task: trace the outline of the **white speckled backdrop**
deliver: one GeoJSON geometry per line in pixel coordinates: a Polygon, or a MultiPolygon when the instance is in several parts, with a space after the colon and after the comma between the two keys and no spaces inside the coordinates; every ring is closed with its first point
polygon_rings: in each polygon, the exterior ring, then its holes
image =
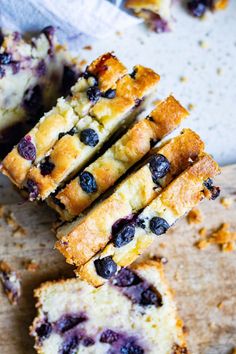
{"type": "Polygon", "coordinates": [[[93,43],[91,51],[83,50],[82,57],[90,60],[105,51],[112,50],[130,67],[138,63],[152,67],[161,75],[161,81],[159,87],[159,97],[161,98],[172,92],[186,107],[190,104],[194,106],[188,119],[184,125],[195,129],[206,143],[207,149],[219,163],[224,165],[236,162],[236,0],[231,0],[227,10],[218,12],[213,15],[209,14],[205,20],[200,20],[190,17],[178,2],[173,5],[173,15],[175,19],[173,32],[159,35],[146,30],[143,24],[133,27],[121,35],[115,34],[104,40],[93,43]]]}

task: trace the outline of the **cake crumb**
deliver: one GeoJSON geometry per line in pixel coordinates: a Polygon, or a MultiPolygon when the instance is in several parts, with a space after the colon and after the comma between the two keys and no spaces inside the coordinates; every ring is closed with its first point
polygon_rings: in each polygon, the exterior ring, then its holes
{"type": "Polygon", "coordinates": [[[218,310],[219,309],[222,309],[223,307],[223,301],[220,301],[217,305],[218,310]]]}
{"type": "Polygon", "coordinates": [[[91,45],[87,45],[82,48],[85,50],[92,50],[92,46],[91,45]]]}
{"type": "Polygon", "coordinates": [[[207,247],[211,244],[215,244],[220,246],[221,250],[225,252],[230,252],[234,250],[235,249],[236,233],[236,232],[232,231],[229,231],[230,227],[229,223],[223,223],[222,225],[208,235],[206,235],[206,238],[197,242],[196,245],[199,249],[203,249],[207,247]]]}
{"type": "Polygon", "coordinates": [[[13,213],[14,212],[10,212],[5,216],[5,220],[7,224],[12,230],[12,236],[15,237],[22,237],[26,235],[26,230],[17,222],[15,217],[13,213]]]}
{"type": "Polygon", "coordinates": [[[233,201],[232,198],[228,197],[223,197],[220,199],[220,203],[226,208],[228,208],[232,205],[233,201]]]}
{"type": "Polygon", "coordinates": [[[191,110],[195,109],[195,105],[191,103],[189,103],[188,106],[188,110],[193,111],[191,110]]]}
{"type": "Polygon", "coordinates": [[[207,233],[207,231],[206,227],[202,227],[198,232],[198,234],[202,237],[206,237],[207,233]]]}
{"type": "Polygon", "coordinates": [[[25,269],[31,272],[34,272],[39,269],[39,264],[37,263],[33,260],[29,260],[29,261],[24,262],[25,269]]]}
{"type": "Polygon", "coordinates": [[[0,261],[0,279],[2,283],[4,292],[7,296],[9,301],[12,305],[16,305],[18,302],[21,295],[21,288],[20,279],[17,273],[11,269],[11,267],[4,261],[0,261]]]}
{"type": "Polygon", "coordinates": [[[201,40],[200,39],[199,44],[200,47],[205,49],[209,47],[209,46],[206,41],[201,40]]]}
{"type": "Polygon", "coordinates": [[[221,68],[217,68],[216,73],[217,71],[217,75],[221,76],[223,73],[223,69],[221,68]]]}
{"type": "Polygon", "coordinates": [[[124,34],[120,31],[117,31],[115,32],[117,36],[122,36],[124,34]]]}
{"type": "Polygon", "coordinates": [[[180,78],[180,82],[185,83],[188,81],[188,78],[184,76],[181,76],[180,78]]]}
{"type": "Polygon", "coordinates": [[[187,220],[189,224],[198,224],[202,222],[203,220],[203,216],[201,212],[198,208],[194,208],[188,213],[187,218],[187,220]]]}
{"type": "Polygon", "coordinates": [[[81,66],[82,67],[87,64],[87,60],[83,59],[79,62],[80,67],[81,66]]]}

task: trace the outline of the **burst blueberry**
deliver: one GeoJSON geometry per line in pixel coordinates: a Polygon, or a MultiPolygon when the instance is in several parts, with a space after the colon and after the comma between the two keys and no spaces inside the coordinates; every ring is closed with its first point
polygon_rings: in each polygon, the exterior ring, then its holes
{"type": "Polygon", "coordinates": [[[120,337],[119,333],[116,332],[110,329],[108,329],[103,332],[102,333],[100,338],[100,342],[109,344],[113,344],[113,343],[118,341],[120,337]]]}
{"type": "Polygon", "coordinates": [[[205,13],[207,9],[207,7],[206,0],[191,0],[187,2],[187,7],[190,13],[195,17],[202,17],[205,13]]]}
{"type": "Polygon", "coordinates": [[[56,326],[56,328],[59,333],[64,333],[71,329],[75,327],[79,324],[87,320],[87,318],[84,314],[76,315],[72,315],[66,314],[68,315],[64,315],[57,321],[56,326]]]}
{"type": "Polygon", "coordinates": [[[97,86],[91,86],[93,87],[89,87],[87,91],[87,95],[90,101],[94,103],[96,103],[101,96],[101,92],[97,86]]]}
{"type": "Polygon", "coordinates": [[[12,59],[12,55],[9,53],[1,53],[0,56],[0,64],[2,65],[6,65],[10,64],[10,63],[12,59]]]}
{"type": "Polygon", "coordinates": [[[39,337],[39,340],[43,340],[49,337],[52,331],[52,326],[47,320],[44,322],[38,327],[36,329],[37,336],[39,337]]]}
{"type": "Polygon", "coordinates": [[[33,201],[34,200],[36,199],[39,193],[39,189],[37,183],[34,181],[30,179],[28,179],[27,182],[27,189],[29,193],[29,200],[33,201]]]}
{"type": "Polygon", "coordinates": [[[136,344],[134,340],[130,340],[132,341],[129,341],[124,345],[121,347],[120,352],[122,354],[144,354],[144,349],[140,346],[137,344],[136,344]]]}
{"type": "Polygon", "coordinates": [[[80,140],[86,145],[91,146],[89,147],[94,147],[98,144],[99,140],[99,139],[98,135],[94,129],[88,128],[83,130],[82,130],[80,134],[80,140]]]}
{"type": "Polygon", "coordinates": [[[108,257],[103,257],[105,258],[95,260],[94,263],[96,270],[97,274],[102,277],[106,279],[110,279],[116,272],[117,270],[117,266],[115,262],[113,260],[111,256],[106,256],[108,257]]]}
{"type": "Polygon", "coordinates": [[[85,171],[79,174],[79,182],[81,187],[83,191],[89,194],[89,193],[93,193],[97,191],[97,184],[95,179],[91,173],[86,171],[85,171]]]}
{"type": "Polygon", "coordinates": [[[34,161],[36,157],[36,149],[33,143],[32,142],[31,137],[28,135],[21,139],[17,147],[17,150],[20,156],[27,160],[32,161],[34,161]]]}
{"type": "Polygon", "coordinates": [[[170,163],[165,156],[164,156],[160,154],[156,154],[152,156],[149,161],[149,168],[151,172],[152,176],[153,182],[158,185],[158,179],[161,178],[162,178],[169,172],[170,168],[170,163]]]}
{"type": "Polygon", "coordinates": [[[112,88],[109,89],[105,92],[104,92],[103,96],[106,98],[111,99],[115,97],[116,95],[116,90],[114,89],[110,89],[112,88]]]}
{"type": "Polygon", "coordinates": [[[59,352],[61,354],[75,354],[77,349],[79,345],[79,339],[75,334],[74,336],[66,338],[62,344],[60,349],[59,352]]]}
{"type": "Polygon", "coordinates": [[[162,300],[161,295],[156,293],[155,291],[150,288],[149,288],[144,291],[143,292],[141,295],[140,305],[147,306],[153,305],[158,306],[162,306],[162,300]]]}
{"type": "Polygon", "coordinates": [[[142,281],[141,278],[139,278],[137,274],[134,273],[134,272],[127,268],[122,268],[114,278],[112,282],[113,284],[114,285],[118,287],[128,287],[133,286],[138,284],[142,281]]]}
{"type": "Polygon", "coordinates": [[[149,225],[150,229],[154,234],[159,235],[163,234],[167,231],[170,226],[166,220],[160,217],[154,217],[150,220],[150,224],[149,225]]]}
{"type": "Polygon", "coordinates": [[[53,170],[55,168],[55,164],[49,160],[49,156],[47,157],[46,157],[44,161],[40,163],[40,171],[43,176],[49,175],[53,170]]]}
{"type": "Polygon", "coordinates": [[[121,230],[117,232],[118,233],[114,235],[113,240],[114,246],[119,248],[129,243],[133,240],[135,233],[135,226],[131,224],[126,224],[128,225],[123,226],[121,230]]]}
{"type": "Polygon", "coordinates": [[[93,338],[89,337],[85,337],[82,341],[82,345],[86,347],[89,347],[95,344],[95,342],[93,338]]]}

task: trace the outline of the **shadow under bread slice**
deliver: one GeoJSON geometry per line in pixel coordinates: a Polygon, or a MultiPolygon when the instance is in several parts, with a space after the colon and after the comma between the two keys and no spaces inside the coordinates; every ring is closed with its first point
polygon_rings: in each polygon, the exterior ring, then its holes
{"type": "MultiPolygon", "coordinates": [[[[140,104],[142,100],[153,92],[159,81],[159,76],[151,69],[140,66],[135,66],[135,76],[126,75],[117,81],[116,88],[113,92],[114,94],[110,97],[103,97],[89,110],[89,115],[79,120],[76,126],[75,134],[64,136],[56,142],[50,153],[45,160],[42,160],[40,164],[31,168],[27,176],[27,184],[32,184],[37,191],[37,195],[35,199],[45,199],[69,178],[74,176],[96,154],[107,140],[115,133],[126,124],[130,124],[134,117],[135,110],[140,104]]],[[[94,182],[91,175],[83,175],[83,184],[90,190],[94,190],[94,182]]]]}
{"type": "Polygon", "coordinates": [[[147,260],[147,261],[122,270],[112,279],[101,287],[97,289],[78,279],[70,279],[44,283],[34,292],[37,302],[37,315],[30,329],[30,334],[35,338],[35,348],[38,354],[66,353],[91,353],[102,354],[106,353],[161,354],[188,354],[186,342],[183,330],[183,324],[178,316],[176,306],[164,275],[163,266],[157,261],[147,260]]]}
{"type": "Polygon", "coordinates": [[[35,126],[25,137],[21,139],[17,146],[8,154],[2,162],[1,171],[10,178],[12,182],[21,188],[24,186],[27,174],[31,167],[38,164],[50,151],[58,139],[66,133],[69,134],[73,133],[73,128],[80,119],[87,114],[92,105],[96,103],[100,98],[102,94],[106,95],[109,89],[113,90],[116,81],[126,73],[126,68],[119,61],[116,57],[109,53],[107,53],[95,60],[86,70],[78,80],[76,84],[72,89],[72,95],[65,98],[62,97],[58,99],[57,104],[52,110],[45,114],[35,126]],[[108,83],[110,79],[110,87],[108,83]]]}
{"type": "Polygon", "coordinates": [[[101,156],[97,159],[63,188],[54,198],[49,198],[48,204],[58,212],[63,220],[69,220],[78,215],[89,206],[96,199],[113,185],[126,171],[147,154],[153,144],[154,144],[170,133],[181,123],[188,113],[173,96],[169,96],[167,99],[158,104],[156,108],[144,119],[136,123],[109,149],[101,156]],[[92,190],[85,189],[81,182],[80,176],[84,174],[91,174],[95,181],[95,188],[92,190]]]}
{"type": "Polygon", "coordinates": [[[59,239],[56,244],[56,248],[65,256],[67,262],[79,266],[85,263],[98,252],[103,249],[112,238],[113,233],[119,224],[131,220],[159,194],[161,190],[194,161],[204,149],[204,145],[198,135],[189,129],[186,129],[178,136],[168,142],[160,148],[153,150],[150,157],[141,168],[123,180],[109,197],[93,207],[82,217],[69,224],[64,225],[58,230],[57,235],[59,239]]]}
{"type": "Polygon", "coordinates": [[[209,155],[204,154],[178,177],[172,182],[141,212],[130,220],[126,219],[122,225],[114,230],[111,241],[103,250],[99,252],[86,264],[77,269],[76,274],[82,279],[87,281],[95,286],[100,286],[120,269],[118,268],[127,266],[137,259],[137,257],[145,251],[150,246],[157,236],[164,234],[176,221],[187,213],[201,201],[206,196],[215,199],[219,194],[219,188],[212,186],[211,178],[218,174],[220,170],[216,162],[209,155]],[[208,188],[212,193],[205,192],[208,188]]]}

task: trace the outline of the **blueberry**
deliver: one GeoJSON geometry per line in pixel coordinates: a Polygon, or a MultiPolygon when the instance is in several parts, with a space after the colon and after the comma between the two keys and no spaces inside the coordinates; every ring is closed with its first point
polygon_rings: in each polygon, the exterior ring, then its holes
{"type": "Polygon", "coordinates": [[[43,101],[43,96],[41,88],[39,85],[36,85],[36,86],[25,91],[23,99],[23,106],[26,111],[30,114],[34,116],[40,116],[42,113],[44,108],[42,103],[43,101]]]}
{"type": "Polygon", "coordinates": [[[21,139],[17,147],[18,152],[20,156],[27,160],[32,161],[34,161],[36,157],[36,149],[34,145],[31,140],[31,137],[28,135],[21,139]]]}
{"type": "Polygon", "coordinates": [[[36,72],[38,77],[44,76],[46,73],[46,65],[44,60],[42,59],[38,64],[36,68],[36,72]]]}
{"type": "Polygon", "coordinates": [[[50,38],[54,36],[55,32],[55,28],[52,26],[48,26],[46,27],[42,30],[42,34],[43,32],[47,37],[51,37],[50,38]]]}
{"type": "Polygon", "coordinates": [[[86,347],[89,347],[95,344],[95,342],[93,338],[89,337],[85,337],[82,342],[82,345],[86,347]]]}
{"type": "Polygon", "coordinates": [[[120,337],[119,333],[116,332],[112,330],[108,329],[103,332],[102,333],[100,338],[100,342],[104,343],[111,344],[118,341],[120,337]]]}
{"type": "Polygon", "coordinates": [[[87,91],[87,95],[90,101],[94,103],[96,103],[101,96],[101,92],[97,86],[91,86],[93,87],[89,87],[87,91]]]}
{"type": "Polygon", "coordinates": [[[78,78],[78,73],[71,67],[65,65],[64,67],[62,81],[62,91],[64,96],[67,96],[70,92],[71,87],[75,84],[78,78]]]}
{"type": "Polygon", "coordinates": [[[209,178],[203,182],[204,186],[209,190],[212,188],[213,184],[213,180],[209,178]]]}
{"type": "Polygon", "coordinates": [[[136,344],[134,340],[130,340],[132,341],[129,341],[124,345],[120,348],[120,353],[123,354],[144,354],[144,349],[140,346],[136,344]]]}
{"type": "Polygon", "coordinates": [[[58,332],[60,333],[64,333],[69,330],[75,327],[79,324],[87,320],[87,318],[85,315],[81,314],[82,315],[65,315],[63,316],[57,321],[56,326],[58,332]]]}
{"type": "Polygon", "coordinates": [[[110,89],[112,88],[109,89],[105,92],[104,92],[103,96],[106,98],[111,99],[115,97],[116,95],[116,90],[114,89],[110,89]]]}
{"type": "Polygon", "coordinates": [[[114,246],[119,248],[129,243],[133,240],[135,233],[135,226],[131,224],[128,224],[124,226],[123,227],[115,236],[114,234],[113,240],[114,246]]]}
{"type": "Polygon", "coordinates": [[[141,99],[136,98],[135,100],[135,104],[134,107],[136,108],[140,106],[143,100],[141,99]]]}
{"type": "Polygon", "coordinates": [[[3,65],[7,65],[11,62],[12,58],[12,55],[9,53],[1,53],[0,56],[0,64],[3,65]]]}
{"type": "Polygon", "coordinates": [[[94,263],[96,270],[97,274],[102,277],[106,279],[108,279],[112,277],[116,272],[117,270],[117,266],[115,262],[113,260],[111,256],[106,256],[108,257],[103,257],[105,258],[95,260],[94,263]]]}
{"type": "Polygon", "coordinates": [[[79,173],[79,182],[81,187],[84,192],[89,193],[93,193],[97,191],[97,184],[95,179],[91,173],[86,171],[79,173]]]}
{"type": "Polygon", "coordinates": [[[47,321],[46,321],[40,325],[40,326],[36,328],[36,332],[40,340],[43,340],[49,337],[52,331],[52,325],[47,321]]]}
{"type": "Polygon", "coordinates": [[[134,272],[127,268],[122,268],[114,278],[113,282],[112,282],[115,286],[122,287],[128,287],[133,286],[138,284],[142,281],[134,272]]]}
{"type": "Polygon", "coordinates": [[[205,13],[207,9],[206,1],[202,0],[191,0],[187,2],[187,7],[190,13],[195,17],[202,17],[205,13]]]}
{"type": "Polygon", "coordinates": [[[28,180],[27,181],[27,189],[29,193],[29,200],[33,200],[32,201],[36,199],[39,193],[39,191],[38,186],[36,182],[30,179],[28,180]]]}
{"type": "Polygon", "coordinates": [[[131,78],[134,79],[135,79],[137,71],[137,69],[134,69],[132,73],[130,75],[131,78]]]}
{"type": "Polygon", "coordinates": [[[98,144],[99,140],[98,134],[97,134],[95,130],[89,128],[81,131],[80,136],[80,140],[86,145],[91,146],[89,147],[94,147],[98,144]]]}
{"type": "Polygon", "coordinates": [[[167,231],[170,226],[166,220],[160,217],[154,217],[150,220],[150,224],[149,225],[150,229],[154,234],[159,235],[163,234],[167,231]]]}
{"type": "Polygon", "coordinates": [[[75,354],[77,349],[79,345],[79,338],[75,335],[71,337],[69,337],[63,342],[61,347],[59,351],[60,354],[75,354]]]}
{"type": "Polygon", "coordinates": [[[0,66],[0,79],[4,77],[5,75],[5,69],[0,66]]]}
{"type": "Polygon", "coordinates": [[[155,291],[150,288],[149,288],[144,291],[143,292],[141,295],[140,305],[146,306],[153,305],[158,306],[162,306],[162,302],[161,295],[156,293],[155,291]]]}
{"type": "Polygon", "coordinates": [[[46,157],[44,161],[40,163],[40,171],[43,176],[49,175],[53,170],[55,168],[55,164],[49,161],[49,157],[50,156],[46,157]]]}
{"type": "Polygon", "coordinates": [[[149,168],[151,172],[153,181],[154,183],[158,184],[158,180],[159,178],[163,178],[168,172],[170,169],[170,164],[166,157],[160,154],[156,154],[152,156],[149,161],[149,168]]]}
{"type": "Polygon", "coordinates": [[[213,182],[212,179],[208,178],[207,180],[203,182],[203,184],[211,193],[211,199],[214,200],[220,195],[220,187],[213,186],[213,182]]]}

